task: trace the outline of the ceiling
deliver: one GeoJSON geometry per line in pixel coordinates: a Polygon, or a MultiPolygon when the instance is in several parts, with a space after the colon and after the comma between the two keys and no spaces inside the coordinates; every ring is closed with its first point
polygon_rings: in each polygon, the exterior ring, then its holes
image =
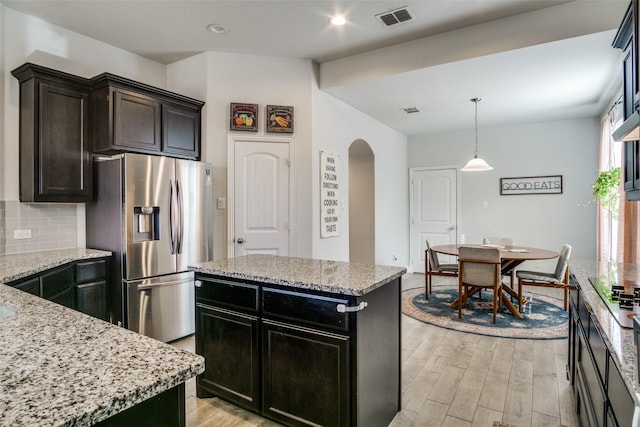
{"type": "Polygon", "coordinates": [[[470,99],[479,96],[478,119],[479,127],[573,117],[594,117],[604,111],[620,80],[620,52],[610,46],[629,0],[422,0],[418,1],[264,0],[219,0],[201,1],[179,0],[20,0],[2,0],[5,6],[151,59],[167,64],[204,51],[210,51],[308,59],[319,63],[320,88],[407,136],[472,128],[474,121],[474,106],[470,99]],[[386,29],[374,16],[406,5],[414,16],[413,20],[386,29]],[[329,26],[328,19],[333,14],[343,14],[348,22],[342,27],[329,26]],[[205,27],[212,23],[224,25],[230,30],[224,34],[212,34],[205,27]],[[417,107],[421,112],[408,115],[401,110],[405,107],[417,107]]]}

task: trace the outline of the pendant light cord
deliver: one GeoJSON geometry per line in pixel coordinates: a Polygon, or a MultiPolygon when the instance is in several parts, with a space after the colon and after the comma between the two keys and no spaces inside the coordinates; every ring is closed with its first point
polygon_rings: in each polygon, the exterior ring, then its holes
{"type": "Polygon", "coordinates": [[[474,99],[470,99],[474,102],[475,106],[475,148],[474,157],[478,157],[478,123],[477,112],[478,102],[482,99],[478,98],[472,98],[474,99]]]}

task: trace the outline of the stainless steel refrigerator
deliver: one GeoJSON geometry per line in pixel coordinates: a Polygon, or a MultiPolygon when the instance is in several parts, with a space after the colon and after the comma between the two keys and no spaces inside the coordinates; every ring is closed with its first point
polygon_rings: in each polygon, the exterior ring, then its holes
{"type": "Polygon", "coordinates": [[[166,343],[193,333],[195,320],[194,275],[187,270],[187,264],[213,260],[213,178],[211,165],[201,162],[163,157],[128,153],[106,158],[98,158],[95,162],[95,202],[86,205],[86,247],[113,251],[114,255],[111,272],[111,290],[110,295],[111,321],[166,343]]]}

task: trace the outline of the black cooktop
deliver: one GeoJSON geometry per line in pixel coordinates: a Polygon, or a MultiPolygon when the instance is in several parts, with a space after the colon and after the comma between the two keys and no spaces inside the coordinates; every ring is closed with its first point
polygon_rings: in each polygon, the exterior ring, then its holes
{"type": "Polygon", "coordinates": [[[608,277],[599,277],[601,278],[590,277],[589,280],[614,317],[621,327],[628,328],[633,328],[633,316],[640,316],[640,283],[625,281],[622,285],[608,277]]]}

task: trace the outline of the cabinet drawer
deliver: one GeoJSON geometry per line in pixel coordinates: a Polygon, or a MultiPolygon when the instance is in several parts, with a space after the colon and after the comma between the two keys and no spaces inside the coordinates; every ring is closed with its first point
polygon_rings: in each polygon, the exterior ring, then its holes
{"type": "Polygon", "coordinates": [[[607,386],[608,396],[612,411],[619,426],[631,426],[632,424],[634,409],[634,401],[625,384],[621,374],[611,357],[609,357],[609,366],[607,386]]]}
{"type": "Polygon", "coordinates": [[[42,275],[41,279],[42,287],[42,295],[44,298],[48,299],[61,293],[69,288],[74,286],[74,265],[71,264],[47,274],[42,275]]]}
{"type": "Polygon", "coordinates": [[[348,299],[343,299],[319,296],[274,289],[264,288],[262,305],[264,315],[276,318],[289,320],[309,325],[323,327],[343,331],[348,331],[348,313],[341,313],[337,311],[338,304],[350,305],[348,299]]]}
{"type": "Polygon", "coordinates": [[[95,281],[99,280],[103,280],[106,276],[106,260],[100,260],[96,261],[80,262],[76,264],[76,277],[77,283],[82,283],[95,281]]]}
{"type": "Polygon", "coordinates": [[[259,300],[258,297],[259,291],[259,287],[255,285],[227,280],[198,277],[196,283],[196,301],[216,306],[225,307],[246,311],[257,312],[259,300]]]}

